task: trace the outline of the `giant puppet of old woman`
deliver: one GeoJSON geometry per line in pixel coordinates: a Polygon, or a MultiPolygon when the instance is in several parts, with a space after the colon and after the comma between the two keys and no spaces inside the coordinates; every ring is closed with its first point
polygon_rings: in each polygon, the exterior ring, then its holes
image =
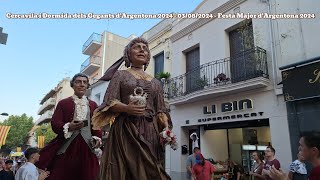
{"type": "Polygon", "coordinates": [[[104,98],[104,102],[96,111],[93,118],[93,124],[95,129],[101,129],[103,126],[110,125],[111,127],[101,162],[100,180],[164,180],[171,179],[167,174],[161,164],[164,159],[164,146],[160,142],[160,134],[163,129],[171,127],[172,124],[164,102],[162,87],[160,82],[145,72],[150,60],[150,53],[147,42],[141,38],[135,38],[125,48],[123,58],[110,67],[102,78],[104,80],[108,80],[112,77],[104,98]],[[123,61],[128,69],[124,70],[117,70],[123,61]],[[144,102],[134,98],[138,93],[142,97],[146,97],[144,102]]]}

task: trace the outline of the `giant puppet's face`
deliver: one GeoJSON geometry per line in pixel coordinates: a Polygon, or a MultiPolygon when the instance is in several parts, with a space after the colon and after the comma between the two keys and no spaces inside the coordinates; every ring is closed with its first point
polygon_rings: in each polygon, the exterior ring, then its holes
{"type": "Polygon", "coordinates": [[[77,97],[83,97],[81,96],[85,95],[87,89],[89,84],[88,79],[85,77],[77,77],[74,82],[73,85],[73,87],[72,87],[74,90],[75,95],[79,96],[77,97]]]}
{"type": "Polygon", "coordinates": [[[130,49],[130,61],[132,65],[132,66],[136,67],[140,67],[146,64],[149,60],[149,55],[148,46],[146,44],[142,43],[135,43],[130,49]]]}

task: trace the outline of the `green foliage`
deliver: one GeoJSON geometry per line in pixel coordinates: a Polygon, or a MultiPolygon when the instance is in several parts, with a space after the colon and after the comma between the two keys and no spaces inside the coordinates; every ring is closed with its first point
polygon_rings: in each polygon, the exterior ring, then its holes
{"type": "Polygon", "coordinates": [[[169,88],[169,92],[170,96],[177,96],[178,94],[178,90],[177,83],[175,81],[171,82],[169,80],[168,84],[170,85],[169,88]]]}
{"type": "Polygon", "coordinates": [[[208,80],[204,77],[205,78],[200,78],[196,80],[196,82],[197,86],[202,87],[204,87],[208,85],[208,80]]]}
{"type": "Polygon", "coordinates": [[[49,143],[49,142],[57,136],[53,131],[51,127],[51,124],[49,123],[45,123],[43,124],[39,127],[37,128],[36,132],[36,136],[45,136],[45,144],[49,143]]]}
{"type": "Polygon", "coordinates": [[[252,29],[252,21],[248,20],[243,20],[245,21],[240,22],[240,25],[238,29],[237,28],[238,32],[242,35],[240,37],[242,41],[243,49],[244,50],[252,49],[254,46],[254,35],[252,29]]]}
{"type": "MultiPolygon", "coordinates": [[[[240,23],[240,28],[239,26],[238,31],[241,35],[240,36],[242,44],[243,50],[244,51],[246,51],[252,49],[256,46],[259,45],[262,39],[259,30],[260,29],[256,26],[254,32],[253,29],[253,25],[251,20],[245,20],[240,23]]],[[[250,51],[245,54],[244,53],[246,68],[246,70],[255,71],[261,69],[261,58],[257,52],[258,51],[250,51]]]]}
{"type": "Polygon", "coordinates": [[[0,125],[11,126],[6,141],[6,147],[10,149],[15,151],[16,149],[16,147],[21,147],[24,143],[25,138],[33,126],[33,118],[30,116],[29,118],[26,114],[22,114],[21,116],[12,115],[2,123],[0,125]]]}
{"type": "Polygon", "coordinates": [[[166,72],[160,72],[162,73],[158,73],[156,76],[157,79],[162,79],[163,78],[167,79],[170,78],[170,73],[168,72],[164,73],[166,72]]]}

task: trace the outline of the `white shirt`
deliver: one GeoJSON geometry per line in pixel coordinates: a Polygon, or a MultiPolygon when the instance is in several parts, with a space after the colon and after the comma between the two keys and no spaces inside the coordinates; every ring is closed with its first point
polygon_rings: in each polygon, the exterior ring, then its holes
{"type": "Polygon", "coordinates": [[[295,160],[290,166],[290,171],[294,173],[305,174],[307,174],[307,172],[305,163],[298,161],[300,160],[295,160]]]}
{"type": "Polygon", "coordinates": [[[76,110],[76,114],[75,119],[77,121],[82,121],[86,119],[87,114],[88,110],[87,106],[89,105],[89,102],[86,96],[84,96],[80,99],[78,96],[74,95],[72,97],[74,101],[76,110]]]}
{"type": "MultiPolygon", "coordinates": [[[[73,120],[77,121],[81,121],[85,120],[87,115],[88,111],[89,102],[86,96],[84,96],[80,99],[78,96],[74,95],[73,94],[72,98],[75,104],[75,119],[73,120]]],[[[64,137],[67,139],[71,137],[73,132],[69,132],[68,130],[69,126],[70,123],[67,123],[63,126],[64,130],[64,137]]]]}
{"type": "Polygon", "coordinates": [[[35,165],[29,162],[27,162],[27,163],[20,167],[15,176],[15,180],[38,180],[39,174],[35,165]]]}

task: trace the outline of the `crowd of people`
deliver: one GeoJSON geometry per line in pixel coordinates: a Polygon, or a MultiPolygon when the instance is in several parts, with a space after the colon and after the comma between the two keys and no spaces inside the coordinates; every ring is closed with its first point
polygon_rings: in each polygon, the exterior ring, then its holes
{"type": "Polygon", "coordinates": [[[23,156],[19,157],[15,157],[11,159],[7,158],[3,158],[0,162],[0,180],[43,180],[48,177],[50,173],[47,171],[41,171],[43,170],[37,168],[34,164],[38,161],[39,161],[40,154],[39,156],[39,150],[36,148],[28,148],[25,152],[23,156]]]}
{"type": "MultiPolygon", "coordinates": [[[[307,132],[303,134],[300,139],[299,153],[296,160],[289,165],[289,172],[285,173],[281,168],[281,163],[275,158],[276,150],[271,146],[267,147],[263,154],[257,151],[253,151],[251,154],[252,159],[254,160],[251,169],[249,173],[244,172],[243,167],[231,160],[227,160],[227,173],[222,174],[221,180],[229,179],[230,180],[242,180],[246,179],[257,180],[320,180],[320,132],[313,131],[311,132],[307,132]],[[311,163],[313,168],[309,173],[307,170],[306,163],[311,163]]],[[[201,152],[199,147],[195,147],[193,153],[187,159],[186,163],[187,175],[186,180],[213,180],[216,169],[211,163],[204,158],[201,152]]]]}

